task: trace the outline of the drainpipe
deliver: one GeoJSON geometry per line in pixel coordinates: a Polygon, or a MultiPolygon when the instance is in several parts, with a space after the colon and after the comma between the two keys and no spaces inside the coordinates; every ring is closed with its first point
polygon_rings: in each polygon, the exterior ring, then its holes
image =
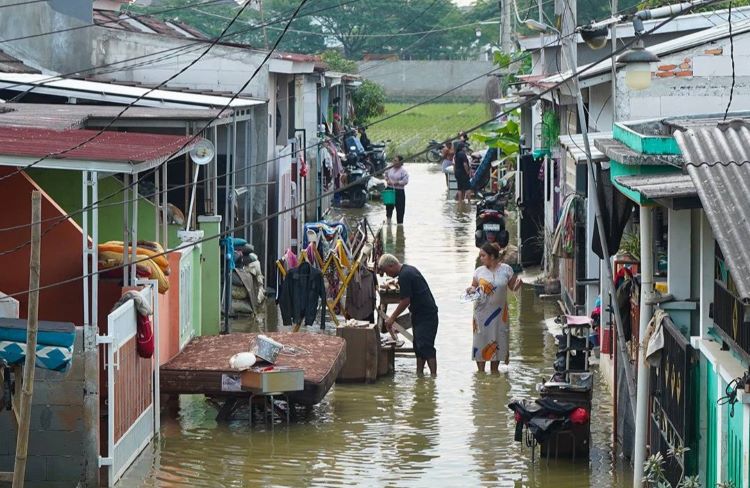
{"type": "Polygon", "coordinates": [[[641,286],[639,336],[638,362],[637,395],[635,426],[634,465],[634,487],[640,487],[643,474],[646,455],[648,424],[649,367],[645,361],[646,345],[642,342],[646,335],[646,331],[653,312],[652,298],[653,278],[653,209],[642,205],[640,209],[640,248],[641,286]]]}

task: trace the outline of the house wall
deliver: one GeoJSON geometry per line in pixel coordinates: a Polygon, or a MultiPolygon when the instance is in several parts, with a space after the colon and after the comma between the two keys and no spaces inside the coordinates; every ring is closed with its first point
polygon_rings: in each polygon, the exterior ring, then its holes
{"type": "MultiPolygon", "coordinates": [[[[617,110],[619,119],[626,120],[723,112],[729,100],[732,77],[729,39],[725,39],[663,57],[652,67],[653,75],[651,88],[640,91],[630,91],[625,84],[623,71],[618,72],[617,110]]],[[[734,47],[736,82],[731,111],[750,110],[750,34],[734,35],[734,47]]]]}
{"type": "MultiPolygon", "coordinates": [[[[41,259],[41,286],[80,276],[82,269],[82,229],[72,220],[56,220],[66,212],[44,191],[42,197],[42,224],[41,259]]],[[[0,276],[0,288],[9,295],[28,290],[30,249],[27,244],[30,238],[30,227],[21,227],[17,229],[0,232],[0,268],[3,272],[0,276]],[[20,250],[10,253],[5,253],[19,246],[20,250]]],[[[66,321],[83,326],[83,290],[79,281],[42,290],[39,299],[39,320],[66,321]]],[[[2,182],[4,212],[0,212],[0,228],[28,225],[31,220],[31,191],[43,189],[23,173],[17,173],[2,182]]],[[[14,297],[19,300],[20,316],[26,317],[28,302],[27,294],[14,297]]],[[[15,168],[1,168],[1,178],[15,173],[15,168]]],[[[81,175],[75,172],[79,182],[79,198],[81,175]]]]}
{"type": "Polygon", "coordinates": [[[497,67],[490,61],[371,61],[358,63],[359,73],[362,77],[382,85],[389,99],[407,99],[411,100],[424,99],[439,95],[477,77],[478,79],[452,91],[444,101],[469,100],[479,100],[483,99],[488,82],[496,83],[496,78],[480,75],[486,74],[497,67]]]}
{"type": "MultiPolygon", "coordinates": [[[[0,17],[0,28],[4,39],[11,39],[84,26],[92,23],[92,0],[53,0],[48,2],[1,2],[5,3],[27,3],[6,9],[0,17]]],[[[81,55],[90,51],[92,29],[85,28],[3,43],[2,49],[12,55],[22,58],[24,62],[39,69],[67,73],[89,68],[91,61],[88,55],[81,55]]]]}
{"type": "MultiPolygon", "coordinates": [[[[82,208],[82,178],[80,172],[74,171],[43,169],[33,169],[28,172],[34,180],[41,187],[68,213],[75,212],[82,208]]],[[[99,210],[99,239],[100,243],[112,240],[123,241],[124,222],[122,204],[125,199],[122,182],[112,176],[100,178],[98,190],[100,200],[110,195],[117,194],[101,203],[99,210]]],[[[156,223],[155,208],[154,204],[142,197],[139,202],[138,215],[138,239],[143,240],[154,240],[156,223]]],[[[81,226],[83,216],[79,214],[72,218],[81,226]]]]}
{"type": "MultiPolygon", "coordinates": [[[[67,372],[61,373],[37,368],[35,374],[25,486],[32,488],[57,488],[68,487],[85,486],[85,453],[84,444],[86,437],[84,425],[84,376],[83,327],[76,327],[76,335],[71,366],[67,372]]],[[[17,432],[12,412],[0,409],[0,471],[13,471],[17,432]]],[[[45,301],[40,300],[40,305],[45,301]]]]}

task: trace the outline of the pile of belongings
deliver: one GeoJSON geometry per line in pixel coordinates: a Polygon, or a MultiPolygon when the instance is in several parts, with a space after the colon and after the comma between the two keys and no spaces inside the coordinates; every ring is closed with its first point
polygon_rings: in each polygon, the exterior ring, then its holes
{"type": "Polygon", "coordinates": [[[254,252],[254,246],[241,239],[235,239],[234,255],[235,265],[232,275],[232,310],[236,313],[252,315],[265,300],[265,279],[262,273],[261,264],[258,257],[254,252]]]}
{"type": "MultiPolygon", "coordinates": [[[[36,367],[64,373],[69,369],[72,361],[75,338],[75,326],[71,323],[39,321],[36,351],[36,367]]],[[[0,363],[6,363],[10,365],[19,365],[24,363],[27,351],[26,343],[27,337],[27,320],[21,319],[1,318],[0,323],[0,363]]]]}
{"type": "Polygon", "coordinates": [[[397,278],[395,279],[391,278],[387,278],[380,284],[379,289],[380,293],[383,294],[395,295],[399,295],[400,291],[399,284],[397,278]]]}
{"type": "MultiPolygon", "coordinates": [[[[152,279],[158,281],[158,291],[162,294],[166,293],[170,286],[168,278],[170,271],[168,260],[161,245],[151,241],[138,241],[136,251],[136,276],[140,279],[152,279]]],[[[123,252],[132,254],[131,246],[125,247],[122,241],[109,241],[98,246],[98,265],[103,278],[122,280],[123,276],[123,252]]]]}
{"type": "Polygon", "coordinates": [[[516,425],[515,430],[514,440],[520,443],[523,439],[522,435],[524,426],[532,436],[535,442],[542,444],[546,441],[555,433],[569,428],[572,423],[582,425],[588,423],[591,417],[587,410],[572,403],[564,402],[550,398],[541,398],[533,402],[529,400],[513,400],[507,407],[514,412],[516,425]]]}

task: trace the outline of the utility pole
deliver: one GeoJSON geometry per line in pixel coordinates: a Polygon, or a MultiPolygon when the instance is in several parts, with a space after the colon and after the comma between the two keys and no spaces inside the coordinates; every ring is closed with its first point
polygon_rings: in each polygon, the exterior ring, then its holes
{"type": "Polygon", "coordinates": [[[502,53],[509,54],[514,51],[511,35],[512,29],[512,0],[500,0],[499,4],[501,16],[500,27],[500,46],[502,53]]]}
{"type": "MultiPolygon", "coordinates": [[[[26,355],[23,370],[23,378],[19,408],[15,413],[18,415],[18,430],[12,488],[23,488],[26,470],[34,382],[38,325],[38,312],[40,272],[41,212],[41,192],[34,190],[32,194],[31,239],[29,287],[29,298],[27,316],[27,326],[26,355]]],[[[20,377],[15,380],[20,382],[20,377]]]]}
{"type": "MultiPolygon", "coordinates": [[[[546,36],[545,32],[540,34],[541,40],[540,54],[541,70],[542,75],[547,73],[546,66],[545,52],[546,36]]],[[[543,1],[541,0],[537,0],[538,20],[540,24],[544,24],[543,1]]]]}

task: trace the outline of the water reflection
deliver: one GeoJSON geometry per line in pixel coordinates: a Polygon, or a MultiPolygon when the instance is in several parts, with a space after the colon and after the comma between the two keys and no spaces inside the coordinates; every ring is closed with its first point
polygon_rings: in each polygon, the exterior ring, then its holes
{"type": "MultiPolygon", "coordinates": [[[[606,392],[596,383],[590,463],[537,460],[532,464],[529,450],[513,441],[514,420],[506,406],[512,398],[536,397],[535,384],[551,374],[555,351],[553,339],[545,330],[541,319],[554,313],[552,305],[537,298],[530,286],[511,296],[510,372],[501,375],[477,374],[471,358],[471,305],[461,304],[457,298],[470,281],[475,265],[473,207],[444,198],[444,178],[439,169],[412,164],[404,227],[393,225],[386,229],[386,249],[419,268],[429,283],[440,310],[440,326],[436,342],[441,374],[436,378],[416,378],[413,357],[397,358],[395,376],[367,385],[336,385],[320,405],[301,414],[298,422],[290,426],[248,426],[246,411],[231,423],[216,423],[216,408],[201,396],[182,396],[176,411],[162,415],[162,436],[125,476],[120,486],[174,487],[319,486],[435,487],[440,486],[543,486],[556,488],[625,486],[627,480],[616,479],[609,443],[611,432],[611,410],[606,392]]],[[[273,305],[266,321],[235,323],[232,330],[274,330],[277,311],[273,305]]],[[[385,219],[382,205],[372,204],[347,215],[367,216],[374,226],[385,219]]]]}

